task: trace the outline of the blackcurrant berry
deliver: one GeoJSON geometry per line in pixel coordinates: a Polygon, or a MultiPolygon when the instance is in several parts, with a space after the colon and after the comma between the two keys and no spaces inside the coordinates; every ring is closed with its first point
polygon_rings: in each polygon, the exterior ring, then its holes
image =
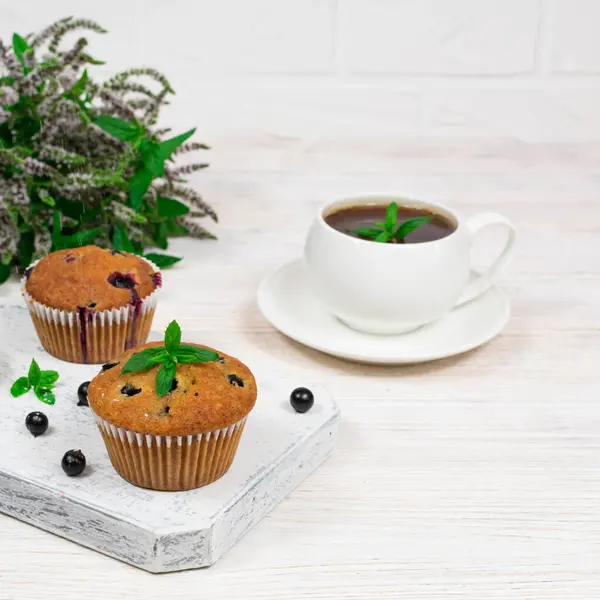
{"type": "Polygon", "coordinates": [[[305,413],[312,408],[314,401],[314,395],[309,389],[302,387],[294,389],[290,396],[290,402],[295,411],[299,413],[305,413]]]}
{"type": "Polygon", "coordinates": [[[124,289],[132,289],[136,286],[136,282],[132,274],[124,274],[117,272],[113,272],[108,278],[108,282],[112,285],[117,288],[124,289]]]}
{"type": "Polygon", "coordinates": [[[244,381],[239,377],[235,374],[229,374],[227,377],[230,384],[234,386],[243,387],[244,387],[244,381]]]}
{"type": "Polygon", "coordinates": [[[81,384],[77,390],[78,400],[77,406],[89,406],[88,401],[88,387],[90,382],[86,381],[81,384]]]}
{"type": "Polygon", "coordinates": [[[128,396],[133,396],[140,393],[142,391],[141,388],[139,388],[130,383],[126,383],[121,389],[121,393],[128,396]]]}
{"type": "Polygon", "coordinates": [[[81,450],[70,450],[62,457],[61,465],[64,472],[71,477],[80,475],[84,470],[86,466],[86,459],[81,450]]]}
{"type": "Polygon", "coordinates": [[[48,427],[48,418],[44,413],[36,411],[28,414],[25,421],[26,426],[29,432],[35,437],[36,437],[45,433],[48,427]]]}

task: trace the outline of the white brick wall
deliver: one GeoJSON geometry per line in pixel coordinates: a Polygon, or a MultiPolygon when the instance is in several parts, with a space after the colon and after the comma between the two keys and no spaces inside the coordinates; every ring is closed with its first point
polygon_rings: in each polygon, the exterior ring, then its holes
{"type": "Polygon", "coordinates": [[[535,142],[600,140],[600,34],[600,0],[102,0],[67,0],[12,2],[0,0],[0,37],[7,40],[14,31],[26,33],[68,14],[95,18],[111,31],[107,36],[90,35],[90,52],[109,63],[97,71],[98,77],[131,65],[150,64],[167,73],[178,92],[167,118],[179,127],[198,124],[208,138],[252,136],[266,131],[277,139],[312,141],[323,140],[435,136],[466,137],[503,137],[535,142]]]}

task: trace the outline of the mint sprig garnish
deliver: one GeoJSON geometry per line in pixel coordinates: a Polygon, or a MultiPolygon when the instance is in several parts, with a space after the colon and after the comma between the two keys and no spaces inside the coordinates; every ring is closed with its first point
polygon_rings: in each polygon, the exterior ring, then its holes
{"type": "Polygon", "coordinates": [[[156,378],[156,391],[159,396],[163,396],[170,392],[176,374],[177,364],[194,363],[202,363],[214,361],[219,358],[219,354],[211,350],[200,348],[187,344],[181,344],[181,329],[178,323],[174,320],[166,328],[164,339],[164,345],[150,348],[136,353],[127,361],[122,370],[123,374],[145,371],[160,364],[161,365],[156,378]]]}
{"type": "Polygon", "coordinates": [[[56,399],[52,391],[55,383],[59,378],[58,372],[51,370],[41,370],[35,359],[32,359],[27,376],[20,377],[12,384],[10,392],[13,397],[18,397],[28,392],[33,389],[34,393],[38,399],[46,404],[51,405],[55,404],[56,399]]]}
{"type": "Polygon", "coordinates": [[[421,216],[408,219],[398,224],[398,206],[396,202],[391,202],[386,209],[386,218],[385,222],[377,222],[370,226],[358,228],[348,232],[352,235],[363,238],[382,243],[402,243],[407,235],[418,228],[432,220],[433,216],[421,216]]]}

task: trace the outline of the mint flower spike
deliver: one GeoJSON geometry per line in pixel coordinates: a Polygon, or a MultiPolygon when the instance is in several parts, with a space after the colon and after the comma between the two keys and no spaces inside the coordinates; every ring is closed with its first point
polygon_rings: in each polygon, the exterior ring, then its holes
{"type": "Polygon", "coordinates": [[[173,320],[165,329],[164,345],[146,349],[132,355],[122,369],[123,374],[145,371],[160,364],[161,365],[156,378],[156,393],[162,397],[171,391],[176,372],[177,364],[211,362],[220,358],[218,352],[186,344],[181,344],[181,329],[177,321],[173,320]]]}
{"type": "Polygon", "coordinates": [[[27,376],[20,377],[12,384],[10,392],[13,397],[18,397],[28,392],[33,389],[34,393],[38,399],[46,404],[51,405],[55,404],[56,399],[52,391],[55,383],[59,378],[58,372],[51,370],[41,370],[35,359],[32,359],[27,376]]]}

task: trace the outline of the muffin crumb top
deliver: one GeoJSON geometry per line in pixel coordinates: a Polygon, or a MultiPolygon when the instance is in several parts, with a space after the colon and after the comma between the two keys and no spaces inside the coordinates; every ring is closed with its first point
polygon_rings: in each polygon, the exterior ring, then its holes
{"type": "Polygon", "coordinates": [[[123,307],[149,296],[161,283],[160,275],[147,261],[133,254],[92,246],[55,251],[48,255],[27,271],[25,289],[32,299],[52,308],[68,311],[87,308],[99,311],[123,307]]]}
{"type": "MultiPolygon", "coordinates": [[[[128,351],[119,360],[118,364],[102,371],[90,382],[88,393],[90,407],[101,418],[116,426],[142,434],[176,436],[190,435],[213,431],[233,425],[248,415],[256,403],[257,389],[255,379],[248,367],[237,359],[219,352],[219,359],[211,362],[179,364],[169,393],[162,397],[156,394],[156,378],[160,365],[141,372],[123,374],[122,369],[132,355],[145,349],[162,345],[158,342],[153,342],[128,351]]],[[[201,348],[208,348],[195,344],[189,344],[201,348]]]]}

